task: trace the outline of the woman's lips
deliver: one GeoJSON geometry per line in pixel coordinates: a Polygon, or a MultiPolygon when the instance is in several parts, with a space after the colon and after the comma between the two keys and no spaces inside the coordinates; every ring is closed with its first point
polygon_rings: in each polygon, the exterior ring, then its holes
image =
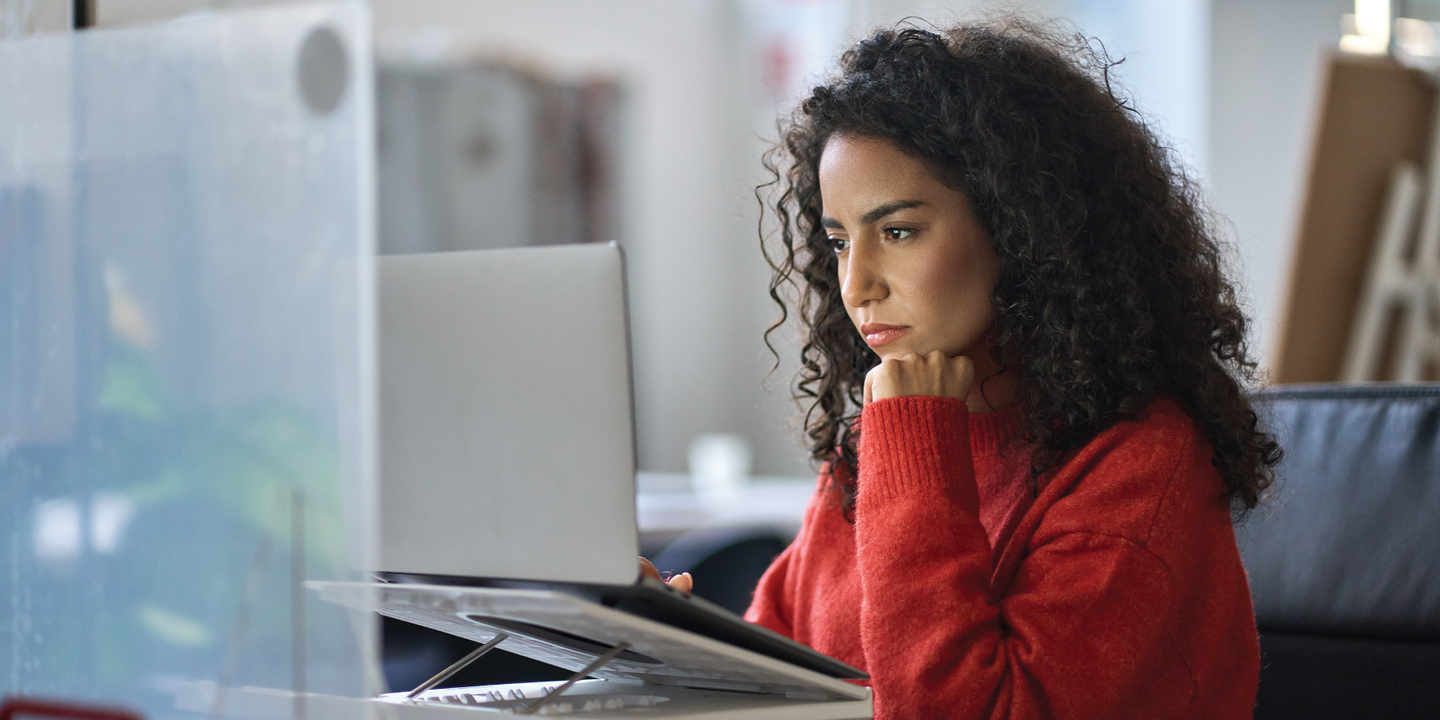
{"type": "Polygon", "coordinates": [[[909,330],[909,326],[900,326],[877,323],[866,323],[861,326],[860,331],[868,346],[873,348],[886,345],[894,341],[909,330]]]}

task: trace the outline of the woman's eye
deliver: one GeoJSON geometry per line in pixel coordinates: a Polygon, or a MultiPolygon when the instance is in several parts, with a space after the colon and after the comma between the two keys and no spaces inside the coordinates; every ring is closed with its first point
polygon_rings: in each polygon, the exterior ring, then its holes
{"type": "Polygon", "coordinates": [[[905,239],[913,233],[913,230],[906,228],[885,228],[883,232],[887,240],[896,241],[905,239]]]}
{"type": "Polygon", "coordinates": [[[831,237],[832,250],[837,254],[841,253],[850,248],[851,243],[848,239],[836,237],[831,237]]]}

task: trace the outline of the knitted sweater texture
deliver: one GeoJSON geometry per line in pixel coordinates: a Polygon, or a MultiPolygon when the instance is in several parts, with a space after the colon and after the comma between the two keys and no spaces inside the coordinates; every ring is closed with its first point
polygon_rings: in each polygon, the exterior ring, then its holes
{"type": "Polygon", "coordinates": [[[1038,496],[1027,489],[1028,457],[1006,442],[1017,419],[1014,413],[971,415],[960,400],[905,396],[874,402],[863,410],[855,524],[845,521],[823,472],[798,536],[761,579],[747,618],[870,673],[877,718],[1250,718],[1260,673],[1258,639],[1248,588],[1209,445],[1172,399],[1158,399],[1142,421],[1118,423],[1042,478],[1038,496]]]}

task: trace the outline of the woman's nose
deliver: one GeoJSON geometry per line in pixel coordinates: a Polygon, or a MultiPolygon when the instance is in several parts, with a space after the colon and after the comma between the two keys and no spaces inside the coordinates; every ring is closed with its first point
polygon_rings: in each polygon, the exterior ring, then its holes
{"type": "Polygon", "coordinates": [[[847,306],[859,308],[869,302],[880,300],[888,295],[888,287],[885,282],[878,258],[867,243],[855,242],[851,247],[839,264],[842,299],[847,306]]]}

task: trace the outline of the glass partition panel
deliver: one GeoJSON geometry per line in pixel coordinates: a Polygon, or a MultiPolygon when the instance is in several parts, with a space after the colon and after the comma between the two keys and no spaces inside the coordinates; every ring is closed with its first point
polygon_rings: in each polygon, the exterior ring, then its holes
{"type": "MultiPolygon", "coordinates": [[[[370,556],[364,545],[373,468],[373,220],[373,78],[368,10],[361,2],[277,6],[193,15],[164,25],[0,41],[0,693],[127,706],[151,718],[238,716],[244,686],[360,698],[379,689],[373,620],[318,601],[306,580],[356,579],[370,556]]],[[[282,716],[305,716],[306,705],[279,694],[282,716]]]]}

